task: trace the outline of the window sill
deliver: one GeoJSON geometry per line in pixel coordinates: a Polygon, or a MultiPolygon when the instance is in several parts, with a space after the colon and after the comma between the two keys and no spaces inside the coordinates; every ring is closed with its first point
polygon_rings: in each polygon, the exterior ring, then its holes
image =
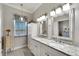
{"type": "Polygon", "coordinates": [[[13,36],[16,37],[27,37],[27,35],[21,35],[19,36],[13,36]]]}

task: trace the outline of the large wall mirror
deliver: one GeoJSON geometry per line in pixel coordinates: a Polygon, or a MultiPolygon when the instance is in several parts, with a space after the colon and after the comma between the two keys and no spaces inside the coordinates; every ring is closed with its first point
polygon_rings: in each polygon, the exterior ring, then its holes
{"type": "MultiPolygon", "coordinates": [[[[73,41],[73,32],[75,31],[73,29],[74,29],[74,25],[73,24],[74,24],[74,17],[75,17],[74,12],[75,10],[73,8],[70,8],[71,5],[70,4],[65,4],[64,6],[61,7],[56,9],[57,9],[52,11],[50,14],[51,16],[53,21],[52,21],[52,37],[53,39],[55,38],[55,39],[63,41],[64,40],[64,41],[68,41],[66,43],[69,42],[69,43],[73,41]],[[60,11],[60,13],[58,13],[58,10],[60,11]],[[60,8],[62,8],[60,9],[60,8]],[[68,6],[69,6],[69,7],[68,6]],[[60,10],[61,10],[61,11],[60,10]]],[[[71,43],[72,44],[72,43],[71,43]]]]}
{"type": "Polygon", "coordinates": [[[44,20],[43,18],[42,20],[38,22],[38,35],[41,37],[47,37],[48,35],[48,19],[47,21],[46,16],[44,20]]]}
{"type": "Polygon", "coordinates": [[[70,37],[69,33],[70,34],[69,30],[70,31],[69,18],[69,14],[65,14],[65,15],[54,18],[53,25],[53,36],[57,37],[55,36],[60,37],[69,38],[70,37]]]}

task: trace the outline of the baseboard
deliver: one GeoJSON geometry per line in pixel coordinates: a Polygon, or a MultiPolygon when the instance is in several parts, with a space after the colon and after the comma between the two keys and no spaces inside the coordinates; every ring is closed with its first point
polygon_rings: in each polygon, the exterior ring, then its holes
{"type": "Polygon", "coordinates": [[[11,49],[12,51],[15,50],[28,46],[26,45],[20,45],[22,46],[15,47],[11,49]]]}

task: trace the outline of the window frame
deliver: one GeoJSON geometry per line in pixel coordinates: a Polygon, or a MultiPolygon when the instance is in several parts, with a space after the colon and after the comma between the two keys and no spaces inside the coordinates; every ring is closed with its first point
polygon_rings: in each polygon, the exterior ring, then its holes
{"type": "MultiPolygon", "coordinates": [[[[20,20],[19,18],[21,17],[19,16],[18,19],[14,18],[13,24],[14,23],[14,36],[26,36],[27,35],[27,30],[28,28],[27,27],[28,27],[28,23],[20,20]],[[20,29],[18,30],[16,29],[16,22],[17,20],[20,21],[21,23],[25,23],[25,27],[27,28],[23,30],[21,30],[21,28],[23,26],[19,27],[20,29]],[[20,33],[20,34],[17,34],[17,33],[20,33]],[[26,23],[27,23],[27,26],[26,23]],[[21,32],[21,31],[23,31],[21,32]],[[17,32],[18,31],[18,32],[17,32]],[[21,34],[22,33],[22,34],[21,34]],[[24,34],[23,34],[24,33],[24,34]]],[[[17,17],[18,15],[15,15],[14,17],[17,17]]],[[[24,19],[26,19],[23,17],[24,19]]],[[[19,25],[20,26],[20,25],[19,25]]]]}

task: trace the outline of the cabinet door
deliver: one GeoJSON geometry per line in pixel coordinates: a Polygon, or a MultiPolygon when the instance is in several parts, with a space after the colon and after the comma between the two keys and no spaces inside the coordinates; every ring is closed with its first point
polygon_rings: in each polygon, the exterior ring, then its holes
{"type": "Polygon", "coordinates": [[[30,42],[28,43],[29,45],[28,46],[32,53],[37,56],[40,56],[40,43],[32,39],[28,41],[30,42]]]}
{"type": "Polygon", "coordinates": [[[34,52],[36,56],[40,56],[40,43],[34,40],[33,42],[34,44],[34,48],[35,52],[34,52]]]}
{"type": "Polygon", "coordinates": [[[61,52],[59,52],[59,51],[47,46],[48,45],[40,44],[41,46],[41,52],[40,50],[41,54],[40,52],[41,56],[65,56],[67,55],[61,52]]]}
{"type": "Polygon", "coordinates": [[[53,32],[55,32],[53,34],[55,35],[53,36],[58,36],[58,22],[56,20],[53,25],[54,25],[53,31],[54,30],[53,32]]]}
{"type": "Polygon", "coordinates": [[[32,40],[28,39],[28,48],[31,49],[31,41],[32,40]]]}
{"type": "Polygon", "coordinates": [[[41,43],[40,44],[40,55],[42,56],[46,56],[46,54],[47,50],[46,45],[45,45],[41,43]]]}
{"type": "Polygon", "coordinates": [[[49,47],[47,47],[47,53],[46,54],[50,56],[65,56],[67,55],[59,51],[49,47]]]}

